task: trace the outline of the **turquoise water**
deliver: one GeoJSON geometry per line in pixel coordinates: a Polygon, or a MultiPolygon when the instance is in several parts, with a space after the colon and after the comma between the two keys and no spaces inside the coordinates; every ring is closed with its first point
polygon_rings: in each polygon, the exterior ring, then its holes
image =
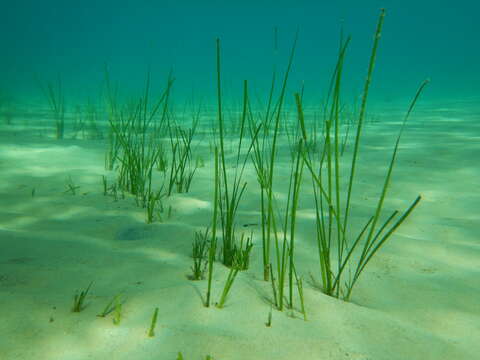
{"type": "MultiPolygon", "coordinates": [[[[186,360],[204,359],[208,352],[217,360],[276,359],[474,360],[480,352],[478,289],[480,249],[478,245],[480,129],[479,2],[467,1],[227,1],[173,1],[11,0],[0,4],[0,249],[0,360],[175,359],[181,350],[186,360]],[[241,270],[223,310],[214,308],[231,273],[224,255],[229,194],[240,194],[230,229],[235,250],[249,236],[254,245],[248,271],[241,270]],[[207,234],[215,222],[220,253],[212,271],[212,307],[204,308],[208,279],[192,281],[193,242],[201,237],[210,246],[207,234]],[[349,303],[335,299],[346,295],[328,288],[320,256],[344,275],[335,283],[346,290],[358,263],[390,230],[397,230],[364,270],[349,303]],[[351,38],[346,60],[340,108],[330,97],[331,114],[322,112],[341,39],[351,38]],[[364,119],[358,112],[376,27],[383,7],[386,13],[364,119]],[[276,102],[296,34],[298,40],[282,111],[264,108],[273,74],[277,73],[276,102]],[[306,311],[297,299],[292,309],[275,305],[283,290],[303,299],[303,284],[294,289],[293,268],[304,281],[306,311]],[[216,39],[221,43],[223,117],[216,114],[216,39]],[[124,305],[121,325],[98,315],[119,294],[124,305]],[[423,80],[430,79],[403,131],[401,125],[409,104],[423,80]],[[94,281],[82,314],[72,313],[72,301],[94,281]],[[153,106],[171,73],[176,79],[168,102],[153,106]],[[281,266],[287,242],[292,266],[281,284],[281,266]],[[242,85],[248,79],[251,111],[242,111],[242,85]],[[160,310],[155,338],[146,337],[155,307],[160,310]],[[272,191],[266,191],[259,165],[272,173],[272,191]],[[407,209],[421,200],[399,229],[394,225],[407,209]],[[120,96],[106,91],[105,68],[120,96]],[[265,263],[270,263],[275,284],[264,281],[265,263]],[[48,100],[59,99],[64,95],[66,109],[49,106],[48,100]],[[149,71],[152,91],[144,102],[144,86],[149,71]],[[47,83],[55,84],[53,97],[42,93],[47,83]],[[220,181],[215,175],[217,149],[220,153],[220,181]],[[304,97],[296,109],[293,94],[302,91],[304,97]],[[358,119],[363,119],[361,140],[356,141],[358,119]],[[400,212],[382,232],[380,228],[395,211],[400,212]],[[273,326],[264,326],[273,308],[273,326]],[[318,250],[323,235],[330,246],[318,250]],[[394,164],[392,177],[386,182],[390,164],[394,164]],[[242,134],[241,118],[249,122],[242,134]],[[298,200],[292,196],[291,188],[298,189],[298,200]],[[336,265],[345,260],[345,272],[336,265]],[[373,222],[365,236],[358,235],[373,222]],[[278,125],[278,139],[271,136],[278,125]]],[[[244,262],[249,250],[242,250],[244,262]]]]}
{"type": "Polygon", "coordinates": [[[169,70],[173,71],[176,81],[174,89],[177,99],[193,97],[208,102],[215,98],[215,38],[221,38],[224,85],[226,96],[240,94],[244,78],[250,81],[252,91],[263,97],[270,83],[274,66],[280,73],[284,71],[295,34],[298,28],[298,45],[288,89],[298,91],[304,82],[306,101],[315,104],[322,99],[336,58],[341,30],[353,37],[347,58],[346,95],[353,101],[361,92],[380,8],[386,8],[386,17],[370,100],[389,103],[397,101],[406,102],[424,78],[433,80],[424,99],[436,102],[475,98],[480,91],[480,48],[478,44],[479,24],[476,19],[480,6],[477,1],[334,1],[180,1],[68,1],[60,0],[38,1],[3,2],[0,11],[0,45],[2,49],[0,79],[0,90],[20,102],[42,97],[36,78],[45,81],[61,77],[68,102],[80,102],[100,96],[106,63],[113,79],[119,83],[123,92],[136,91],[144,84],[146,72],[150,67],[154,86],[162,87],[169,70]]]}

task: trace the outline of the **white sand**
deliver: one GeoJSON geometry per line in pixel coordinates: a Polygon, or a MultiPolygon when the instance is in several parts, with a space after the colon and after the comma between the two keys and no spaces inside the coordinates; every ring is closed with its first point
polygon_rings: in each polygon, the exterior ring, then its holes
{"type": "MultiPolygon", "coordinates": [[[[355,289],[350,304],[324,295],[306,281],[304,287],[308,321],[303,321],[299,312],[274,311],[272,328],[265,327],[272,297],[270,284],[262,281],[261,244],[257,241],[253,251],[251,269],[239,274],[224,309],[206,308],[202,305],[207,282],[187,280],[192,263],[190,255],[194,231],[204,228],[210,224],[212,205],[211,157],[205,144],[206,166],[199,170],[190,193],[172,196],[166,203],[173,205],[173,217],[163,223],[145,224],[144,214],[131,197],[115,202],[113,198],[102,194],[104,144],[79,139],[58,141],[23,131],[17,125],[0,127],[0,139],[0,360],[175,359],[180,350],[186,360],[201,360],[209,353],[216,360],[272,359],[439,360],[479,359],[480,347],[480,134],[479,112],[462,111],[462,107],[440,109],[432,106],[418,111],[412,119],[403,139],[386,211],[405,210],[419,193],[423,198],[416,210],[367,267],[355,289]],[[121,325],[113,325],[111,315],[105,318],[95,317],[118,292],[125,295],[121,325]],[[94,280],[85,311],[79,313],[70,312],[75,291],[85,287],[94,280]],[[160,307],[155,338],[146,337],[154,307],[160,307]],[[79,188],[76,195],[65,193],[65,183],[69,175],[79,188]]],[[[388,121],[389,112],[381,112],[381,123],[366,126],[355,194],[352,226],[357,229],[372,211],[391,151],[392,140],[398,128],[388,121]]],[[[307,198],[311,190],[307,180],[298,218],[296,263],[298,270],[307,281],[309,271],[319,278],[311,205],[307,198]]],[[[248,189],[239,212],[238,224],[258,223],[258,190],[253,170],[247,170],[248,189]]],[[[219,299],[229,269],[216,262],[213,287],[213,301],[219,299]]],[[[278,179],[285,178],[285,166],[279,165],[278,179]]],[[[253,227],[258,237],[260,227],[253,227]]],[[[116,176],[108,172],[109,181],[116,176]]]]}

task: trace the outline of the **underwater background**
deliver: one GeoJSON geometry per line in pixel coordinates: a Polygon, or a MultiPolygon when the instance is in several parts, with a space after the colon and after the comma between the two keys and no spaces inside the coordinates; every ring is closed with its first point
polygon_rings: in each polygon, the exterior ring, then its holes
{"type": "Polygon", "coordinates": [[[202,1],[0,0],[0,360],[191,360],[319,360],[474,360],[480,352],[479,261],[480,97],[479,1],[374,0],[368,1],[202,1]],[[351,37],[345,57],[339,49],[351,37]],[[370,88],[366,79],[376,61],[370,88]],[[293,45],[297,44],[290,72],[289,63],[293,45]]]}
{"type": "Polygon", "coordinates": [[[60,77],[68,104],[101,98],[105,66],[109,69],[111,78],[119,82],[122,94],[131,95],[142,89],[148,69],[152,74],[152,87],[162,88],[170,70],[175,78],[174,97],[177,101],[212,102],[215,98],[215,38],[221,38],[223,83],[226,97],[240,95],[243,79],[249,80],[254,93],[263,94],[269,88],[274,67],[281,74],[285,69],[297,28],[298,42],[289,88],[300,89],[304,83],[306,105],[317,105],[324,97],[337,56],[341,33],[353,36],[346,58],[346,96],[353,102],[361,95],[373,35],[380,7],[386,8],[386,17],[371,92],[370,104],[400,101],[405,105],[425,77],[432,79],[425,101],[441,102],[476,99],[480,89],[480,56],[478,15],[480,8],[479,1],[413,1],[409,0],[371,1],[250,1],[124,1],[70,1],[58,0],[36,1],[16,0],[2,3],[0,10],[0,45],[3,53],[0,59],[0,91],[17,103],[44,101],[37,81],[55,81],[60,77]]]}

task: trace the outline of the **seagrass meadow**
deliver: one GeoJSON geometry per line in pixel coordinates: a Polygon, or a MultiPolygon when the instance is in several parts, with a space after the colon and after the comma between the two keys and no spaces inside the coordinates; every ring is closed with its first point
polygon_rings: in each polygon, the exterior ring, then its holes
{"type": "Polygon", "coordinates": [[[480,9],[473,1],[462,8],[436,2],[353,2],[325,5],[308,1],[290,2],[138,2],[36,2],[26,0],[2,6],[0,78],[0,360],[201,359],[460,360],[477,359],[480,352],[480,104],[480,52],[470,45],[480,29],[472,14],[480,9]]]}

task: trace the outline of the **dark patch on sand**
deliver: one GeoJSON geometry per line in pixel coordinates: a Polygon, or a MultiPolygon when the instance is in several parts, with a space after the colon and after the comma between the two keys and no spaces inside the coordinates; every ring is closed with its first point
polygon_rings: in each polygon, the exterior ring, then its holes
{"type": "Polygon", "coordinates": [[[138,225],[136,226],[131,226],[121,229],[117,232],[115,236],[115,240],[122,241],[138,241],[145,240],[151,237],[153,232],[151,228],[147,225],[138,225]]]}

